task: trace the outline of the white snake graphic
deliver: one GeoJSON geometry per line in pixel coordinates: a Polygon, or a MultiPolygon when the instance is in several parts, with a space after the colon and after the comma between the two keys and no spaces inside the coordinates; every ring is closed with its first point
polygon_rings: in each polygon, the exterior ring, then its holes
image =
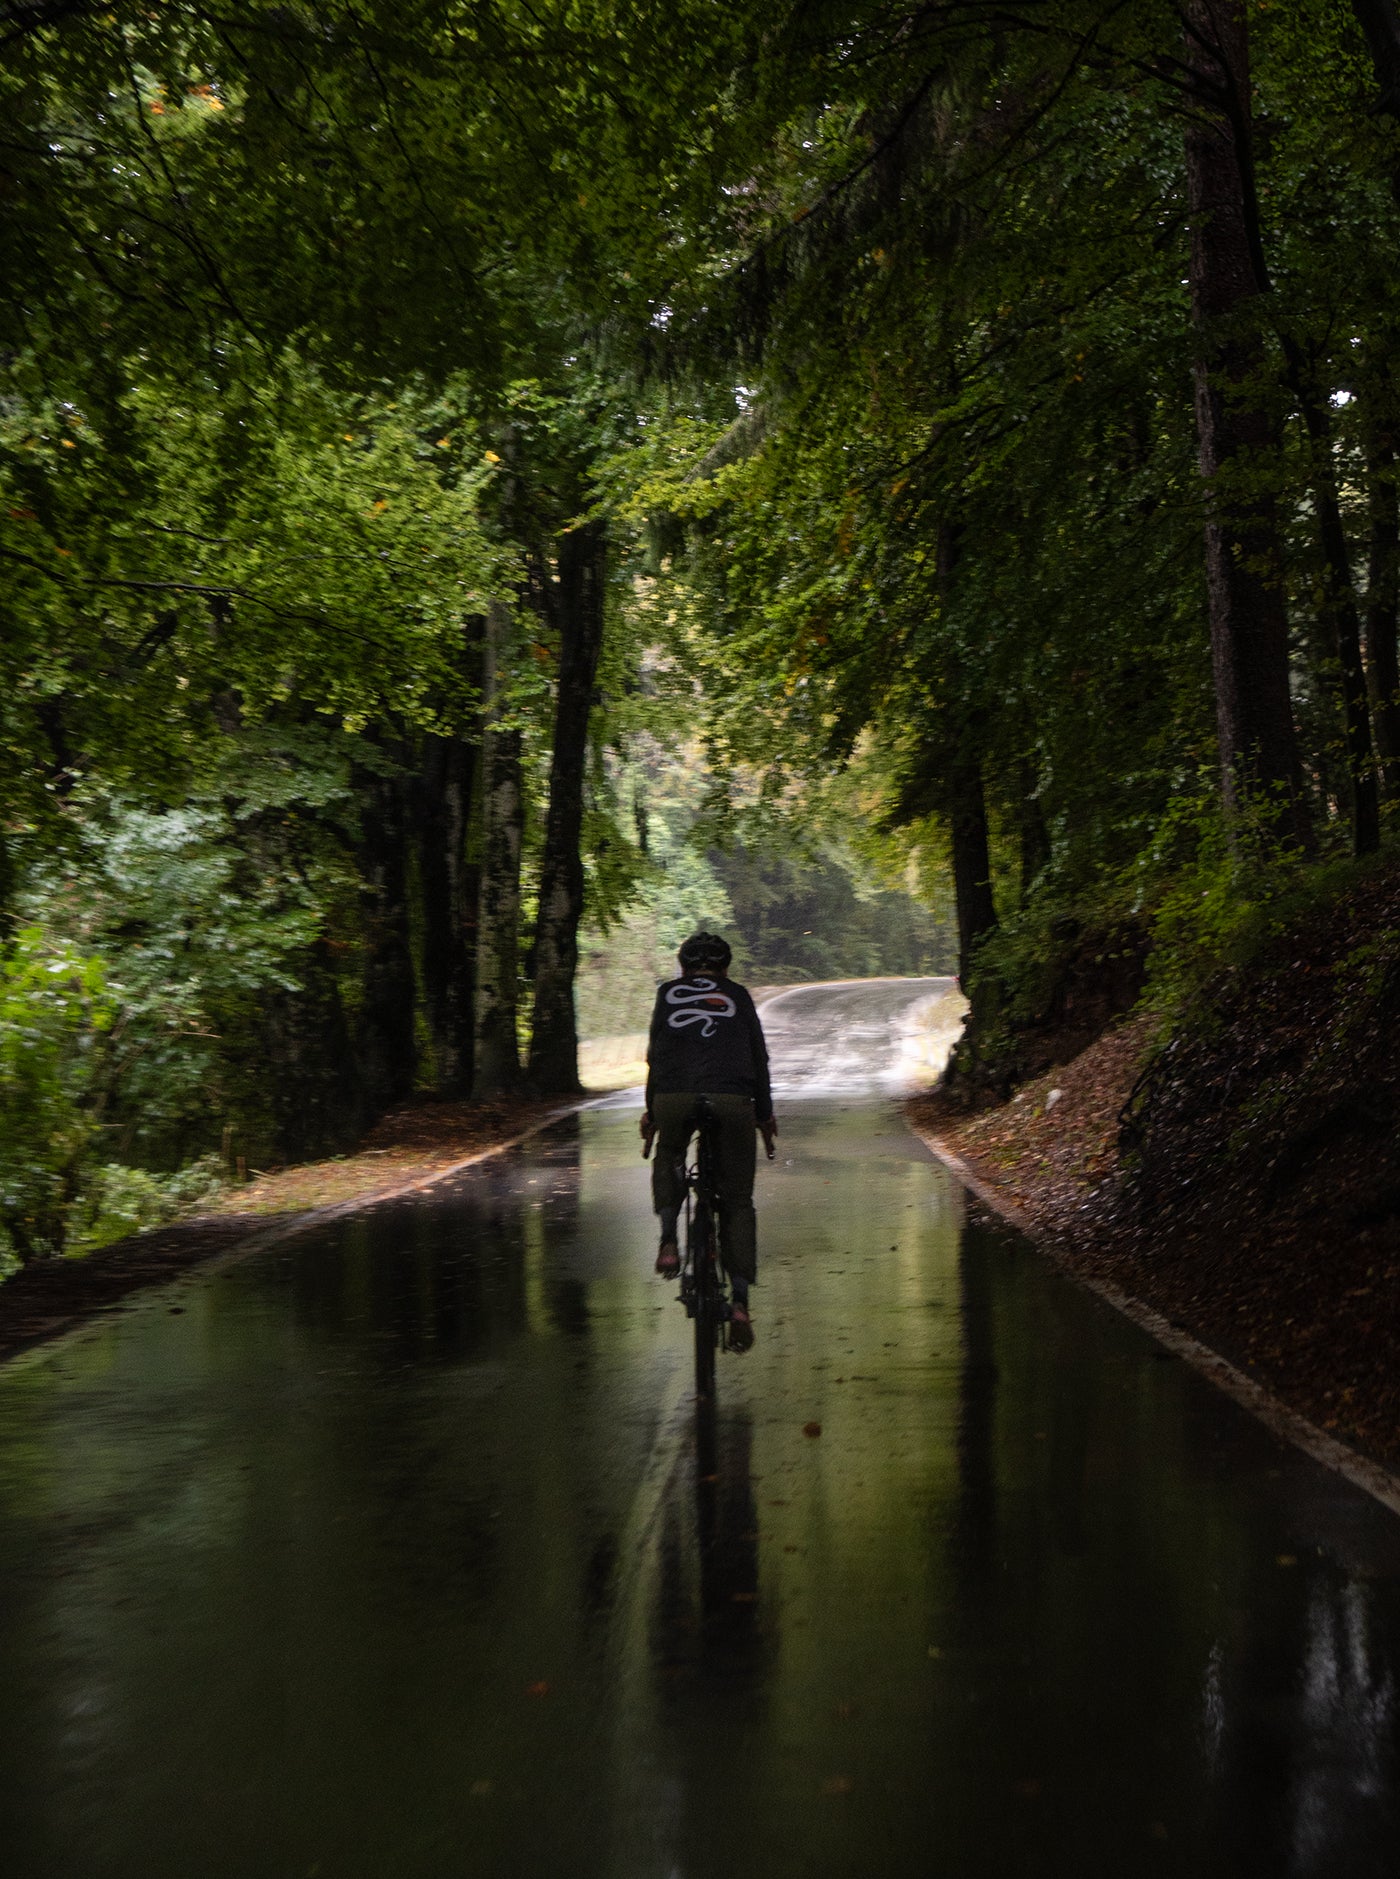
{"type": "Polygon", "coordinates": [[[679,1029],[695,1024],[702,1025],[701,1037],[707,1038],[713,1035],[718,1017],[731,1018],[737,1014],[736,1002],[726,994],[718,993],[715,980],[698,978],[692,981],[673,984],[666,990],[666,1002],[674,1006],[689,1007],[673,1011],[668,1018],[669,1027],[679,1029]],[[708,1010],[698,1009],[701,1004],[708,1006],[708,1010]]]}

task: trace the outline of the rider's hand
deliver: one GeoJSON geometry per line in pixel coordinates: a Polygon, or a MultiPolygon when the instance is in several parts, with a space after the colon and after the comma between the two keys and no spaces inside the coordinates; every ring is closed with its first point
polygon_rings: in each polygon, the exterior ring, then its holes
{"type": "Polygon", "coordinates": [[[656,1131],[656,1125],[649,1112],[644,1111],[639,1122],[639,1130],[643,1143],[642,1153],[644,1159],[649,1156],[656,1131]]]}
{"type": "Polygon", "coordinates": [[[776,1119],[770,1116],[767,1120],[758,1125],[764,1141],[767,1158],[771,1161],[775,1155],[775,1143],[778,1132],[776,1119]]]}

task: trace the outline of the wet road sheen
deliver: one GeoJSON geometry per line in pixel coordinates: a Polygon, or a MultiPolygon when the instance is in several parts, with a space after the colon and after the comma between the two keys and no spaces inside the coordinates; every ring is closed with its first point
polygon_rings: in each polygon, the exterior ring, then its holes
{"type": "Polygon", "coordinates": [[[468,1179],[191,1280],[0,1376],[0,1869],[8,1879],[414,1879],[516,1874],[643,1879],[865,1875],[1320,1875],[1367,1879],[1399,1867],[1396,1683],[1400,1667],[1400,1522],[1269,1434],[1002,1230],[979,1222],[883,1099],[853,1094],[787,1103],[778,1164],[761,1172],[757,1349],[721,1362],[718,1416],[696,1430],[684,1319],[649,1269],[653,1242],[632,1106],[598,1107],[468,1179]]]}

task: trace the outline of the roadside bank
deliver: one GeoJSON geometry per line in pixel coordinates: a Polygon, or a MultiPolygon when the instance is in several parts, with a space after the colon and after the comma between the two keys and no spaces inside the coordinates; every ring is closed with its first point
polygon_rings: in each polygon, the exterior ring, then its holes
{"type": "Polygon", "coordinates": [[[935,1150],[964,1163],[983,1199],[1041,1243],[1061,1265],[1090,1283],[1142,1303],[1220,1355],[1322,1431],[1390,1468],[1400,1464],[1400,1066],[1400,871],[1382,865],[1274,936],[1248,964],[1223,974],[1195,1019],[1154,1056],[1146,1019],[1128,1020],[997,1107],[968,1116],[935,1094],[910,1100],[908,1118],[935,1150]]]}

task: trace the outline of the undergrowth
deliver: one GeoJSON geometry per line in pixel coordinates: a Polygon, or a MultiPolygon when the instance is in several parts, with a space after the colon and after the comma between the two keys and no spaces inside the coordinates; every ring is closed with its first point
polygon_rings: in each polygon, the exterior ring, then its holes
{"type": "MultiPolygon", "coordinates": [[[[1232,982],[1268,959],[1272,948],[1396,862],[1395,849],[1360,860],[1340,855],[1308,856],[1276,839],[1276,819],[1263,804],[1246,805],[1231,822],[1223,815],[1212,778],[1203,776],[1195,790],[1183,791],[1165,812],[1152,839],[1126,868],[1086,891],[1055,880],[1053,873],[981,943],[968,984],[973,1020],[955,1052],[947,1088],[961,1084],[979,1100],[999,1096],[1084,1047],[1113,1021],[1132,1012],[1149,1017],[1149,1060],[1184,1033],[1207,1032],[1232,982]]],[[[1348,975],[1385,974],[1393,962],[1388,942],[1375,941],[1367,957],[1346,962],[1348,975]]],[[[1357,986],[1357,1010],[1369,1008],[1357,986]]]]}

